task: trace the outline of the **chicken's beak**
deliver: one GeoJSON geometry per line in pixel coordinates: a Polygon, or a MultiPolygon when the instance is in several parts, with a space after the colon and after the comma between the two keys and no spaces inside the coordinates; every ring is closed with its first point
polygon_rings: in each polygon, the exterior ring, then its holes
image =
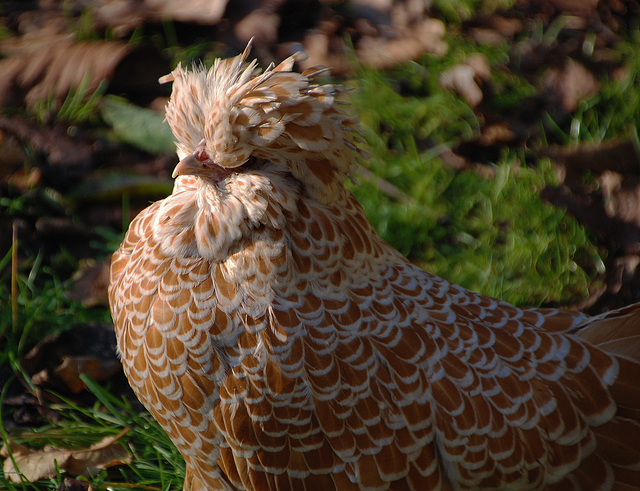
{"type": "Polygon", "coordinates": [[[180,161],[176,166],[172,174],[172,178],[182,175],[201,175],[205,168],[202,162],[196,159],[194,155],[192,154],[185,158],[180,161]]]}

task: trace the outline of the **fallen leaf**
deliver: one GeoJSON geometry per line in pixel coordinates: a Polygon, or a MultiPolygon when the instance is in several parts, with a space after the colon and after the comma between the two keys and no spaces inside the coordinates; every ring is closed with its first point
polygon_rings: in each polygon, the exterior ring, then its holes
{"type": "Polygon", "coordinates": [[[107,323],[101,324],[79,324],[66,331],[47,337],[35,346],[22,360],[22,364],[26,371],[30,375],[32,383],[37,386],[52,386],[59,390],[76,393],[84,389],[84,384],[80,378],[80,374],[86,373],[96,380],[106,380],[121,372],[121,365],[116,353],[115,338],[112,325],[107,323]]]}
{"type": "Polygon", "coordinates": [[[67,295],[72,300],[80,302],[87,307],[108,306],[107,292],[110,278],[109,274],[110,264],[110,258],[101,261],[89,260],[81,262],[80,267],[73,276],[73,283],[67,295]]]}
{"type": "Polygon", "coordinates": [[[4,476],[11,482],[20,483],[24,479],[28,482],[35,482],[39,480],[54,478],[57,474],[56,463],[61,469],[65,469],[68,461],[71,455],[71,451],[66,449],[60,450],[46,445],[41,451],[32,451],[28,450],[23,452],[12,449],[12,457],[10,456],[5,459],[3,467],[4,476]]]}
{"type": "Polygon", "coordinates": [[[82,480],[70,478],[65,478],[62,484],[58,487],[56,491],[92,491],[93,489],[89,482],[85,480],[82,480]]]}
{"type": "Polygon", "coordinates": [[[224,15],[228,0],[143,0],[143,7],[155,15],[157,20],[163,20],[170,19],[183,22],[194,22],[200,24],[213,25],[218,23],[224,15]]]}
{"type": "Polygon", "coordinates": [[[498,45],[503,42],[512,40],[515,36],[521,32],[523,28],[523,24],[522,20],[515,17],[507,17],[493,13],[492,15],[484,15],[480,14],[466,22],[463,25],[468,31],[472,39],[480,44],[498,45]]]}
{"type": "Polygon", "coordinates": [[[379,70],[384,70],[405,62],[415,60],[425,53],[431,53],[442,56],[448,51],[448,45],[443,39],[445,31],[445,25],[439,20],[429,18],[412,27],[399,31],[399,37],[393,39],[363,37],[358,46],[356,52],[359,60],[363,63],[379,70]]]}
{"type": "MultiPolygon", "coordinates": [[[[389,69],[401,63],[416,60],[425,53],[431,53],[440,56],[447,52],[449,44],[444,40],[445,24],[438,19],[414,17],[410,25],[405,25],[406,19],[397,20],[400,25],[393,24],[391,19],[383,8],[367,18],[354,16],[358,13],[358,9],[349,21],[362,31],[356,36],[355,53],[360,63],[379,70],[389,69]]],[[[319,65],[331,67],[332,75],[344,75],[353,71],[356,67],[348,58],[346,49],[340,33],[346,21],[335,15],[322,22],[304,37],[304,50],[308,57],[300,66],[304,69],[319,65]]]]}
{"type": "Polygon", "coordinates": [[[131,462],[131,456],[123,446],[117,441],[130,430],[127,428],[116,435],[107,437],[85,449],[74,450],[66,448],[57,448],[50,446],[46,446],[41,450],[33,450],[11,441],[7,442],[2,448],[0,455],[5,457],[3,468],[4,476],[14,483],[19,483],[26,479],[29,483],[44,479],[50,479],[56,477],[58,472],[57,467],[75,476],[80,475],[94,475],[101,469],[117,465],[127,464],[131,462]]]}
{"type": "Polygon", "coordinates": [[[71,89],[85,88],[82,95],[86,100],[97,89],[103,80],[113,81],[117,90],[138,94],[157,87],[157,78],[166,72],[168,67],[156,51],[143,46],[137,47],[123,41],[76,41],[68,33],[50,34],[44,29],[28,36],[6,38],[0,44],[0,51],[5,57],[0,63],[0,107],[25,105],[33,110],[39,104],[51,105],[56,110],[60,108],[71,89]]]}
{"type": "Polygon", "coordinates": [[[72,451],[66,470],[73,475],[81,475],[94,474],[101,469],[119,465],[126,464],[131,462],[131,456],[123,446],[117,441],[131,430],[126,428],[116,435],[106,437],[92,445],[86,450],[76,450],[72,451]]]}
{"type": "Polygon", "coordinates": [[[68,180],[68,173],[84,175],[93,165],[94,161],[93,149],[89,142],[80,137],[70,137],[67,126],[59,125],[51,127],[37,125],[36,120],[24,118],[20,116],[0,116],[0,129],[8,134],[25,143],[35,151],[45,155],[49,164],[53,166],[63,168],[56,171],[66,173],[63,177],[68,180]]]}
{"type": "Polygon", "coordinates": [[[87,88],[88,95],[96,90],[103,79],[109,79],[117,66],[132,49],[127,43],[114,41],[76,42],[68,35],[63,34],[36,38],[11,38],[0,43],[0,50],[7,58],[0,62],[0,106],[12,105],[20,105],[21,100],[9,100],[7,94],[24,94],[24,101],[27,106],[33,108],[39,102],[45,102],[53,95],[59,108],[71,88],[79,88],[85,77],[89,77],[87,88]]]}
{"type": "Polygon", "coordinates": [[[442,88],[454,91],[466,99],[471,106],[477,106],[483,99],[482,84],[490,79],[491,72],[488,61],[484,55],[477,53],[468,58],[465,63],[455,66],[441,74],[438,80],[442,88]]]}
{"type": "Polygon", "coordinates": [[[543,78],[543,84],[546,90],[552,94],[557,94],[564,110],[570,113],[576,109],[580,100],[584,98],[599,92],[601,85],[592,72],[588,70],[581,64],[571,58],[567,58],[565,65],[560,70],[553,68],[549,69],[543,78]]]}
{"type": "Polygon", "coordinates": [[[276,43],[278,39],[278,30],[280,26],[280,17],[270,9],[257,9],[252,11],[246,16],[235,24],[234,28],[234,32],[239,41],[246,44],[249,40],[253,38],[255,42],[264,45],[270,45],[276,43]]]}
{"type": "Polygon", "coordinates": [[[616,140],[609,140],[601,142],[589,142],[568,146],[553,146],[539,149],[538,153],[555,161],[561,168],[565,177],[570,181],[576,180],[588,172],[598,174],[608,170],[614,171],[626,175],[634,175],[640,167],[640,157],[637,152],[632,141],[616,140]]]}
{"type": "Polygon", "coordinates": [[[102,360],[94,357],[86,356],[68,356],[63,358],[61,364],[54,369],[54,374],[62,380],[63,380],[69,390],[74,393],[78,393],[85,389],[85,384],[81,379],[80,375],[85,374],[96,380],[104,380],[113,376],[121,371],[121,363],[117,360],[102,360]]]}

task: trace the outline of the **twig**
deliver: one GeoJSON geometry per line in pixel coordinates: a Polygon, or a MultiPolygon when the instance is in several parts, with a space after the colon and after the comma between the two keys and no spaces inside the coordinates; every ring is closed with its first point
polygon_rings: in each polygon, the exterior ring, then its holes
{"type": "Polygon", "coordinates": [[[400,202],[408,205],[412,205],[416,204],[416,200],[388,181],[376,175],[366,168],[360,165],[357,170],[357,174],[366,181],[374,183],[383,193],[400,202]]]}
{"type": "Polygon", "coordinates": [[[12,223],[12,240],[11,263],[11,298],[12,320],[12,331],[14,335],[17,333],[18,327],[18,278],[18,242],[17,223],[12,223]]]}

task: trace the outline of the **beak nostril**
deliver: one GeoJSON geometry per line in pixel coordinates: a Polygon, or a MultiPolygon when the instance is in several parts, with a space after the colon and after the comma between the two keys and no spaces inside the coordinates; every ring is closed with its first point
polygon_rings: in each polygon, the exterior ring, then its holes
{"type": "Polygon", "coordinates": [[[209,159],[209,157],[204,147],[200,146],[194,151],[193,155],[195,159],[201,162],[205,161],[209,159]]]}

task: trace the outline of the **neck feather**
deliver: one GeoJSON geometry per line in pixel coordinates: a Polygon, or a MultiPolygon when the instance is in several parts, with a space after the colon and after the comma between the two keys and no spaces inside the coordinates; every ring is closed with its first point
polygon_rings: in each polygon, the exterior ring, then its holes
{"type": "Polygon", "coordinates": [[[256,171],[249,173],[237,173],[222,181],[214,182],[201,177],[189,181],[187,185],[177,185],[173,194],[164,200],[156,216],[154,226],[154,237],[161,245],[163,253],[174,256],[189,257],[202,257],[210,260],[221,261],[227,257],[233,245],[259,227],[284,228],[287,219],[297,213],[298,188],[293,185],[281,174],[267,171],[256,171]]]}

